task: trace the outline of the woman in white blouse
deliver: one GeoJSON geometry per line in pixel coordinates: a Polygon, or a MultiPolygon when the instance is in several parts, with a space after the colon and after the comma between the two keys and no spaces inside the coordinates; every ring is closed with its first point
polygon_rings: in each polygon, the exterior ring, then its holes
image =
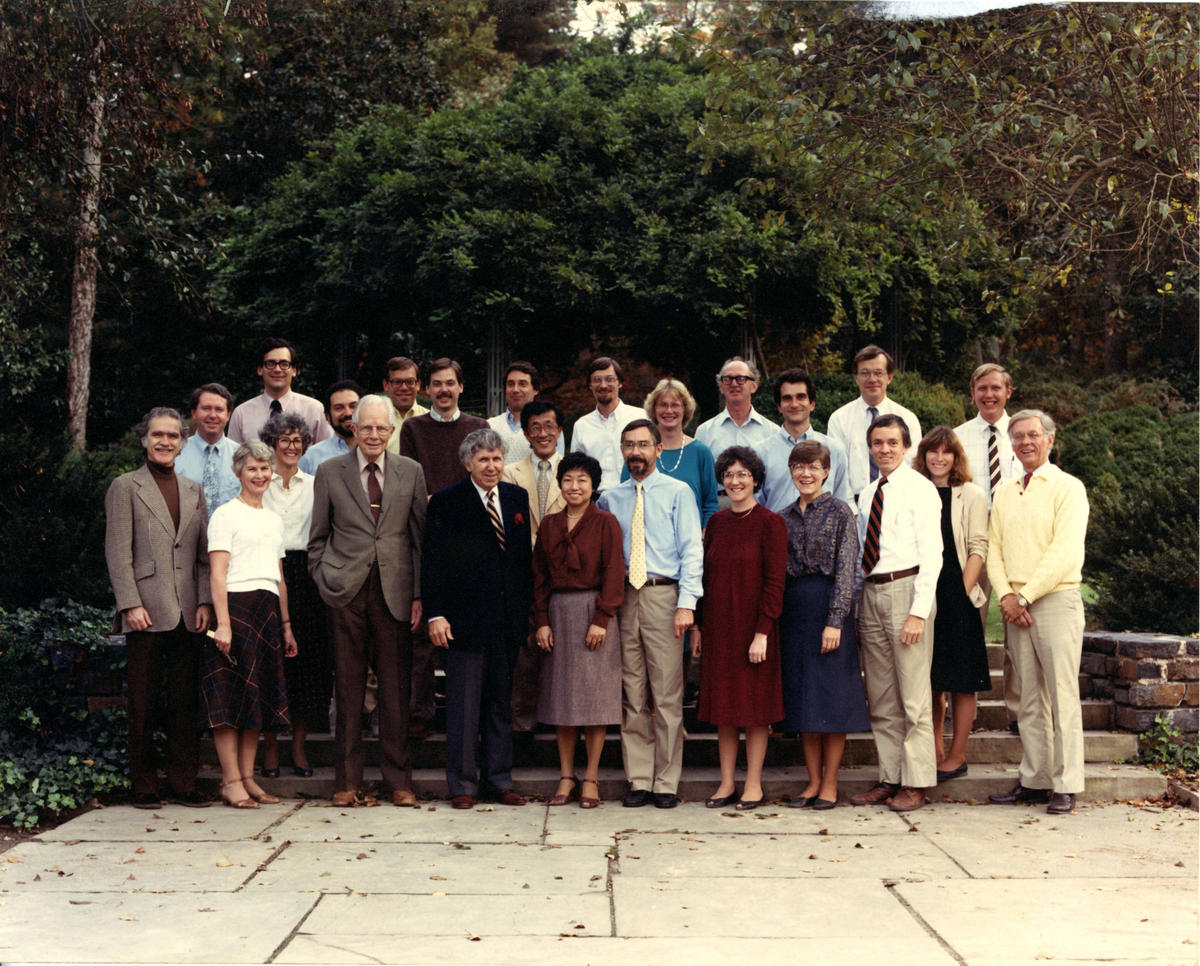
{"type": "Polygon", "coordinates": [[[289,725],[282,656],[295,656],[298,647],[290,628],[287,589],[281,562],[285,552],[281,518],[263,507],[263,496],[271,483],[273,455],[266,445],[257,440],[241,445],[233,456],[233,468],[242,485],[239,495],[213,512],[208,531],[212,599],[216,617],[215,648],[205,650],[201,688],[204,725],[213,729],[214,743],[222,771],[221,797],[226,806],[256,809],[260,803],[277,803],[280,799],[263,791],[252,777],[260,732],[275,732],[289,725]]]}
{"type": "MultiPolygon", "coordinates": [[[[299,647],[299,654],[284,664],[292,732],[292,770],[295,775],[308,778],[313,774],[304,745],[309,731],[328,732],[333,682],[332,659],[327,637],[324,606],[308,572],[307,551],[313,503],[314,477],[298,469],[299,460],[312,441],[306,421],[295,413],[280,413],[268,419],[258,436],[275,453],[275,471],[262,505],[277,514],[283,522],[285,553],[283,569],[289,592],[291,628],[299,647]]],[[[262,775],[271,779],[279,775],[279,753],[274,733],[265,736],[262,775]]]]}

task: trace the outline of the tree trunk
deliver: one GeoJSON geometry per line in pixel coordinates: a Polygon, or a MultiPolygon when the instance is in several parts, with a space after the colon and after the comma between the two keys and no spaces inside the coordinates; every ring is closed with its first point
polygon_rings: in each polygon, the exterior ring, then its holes
{"type": "MultiPolygon", "coordinates": [[[[95,70],[88,75],[92,92],[81,127],[83,172],[82,176],[79,223],[77,227],[68,334],[67,391],[68,427],[74,451],[85,450],[90,384],[90,358],[97,283],[99,224],[99,204],[101,192],[101,149],[105,119],[105,97],[95,70]]],[[[101,52],[96,50],[97,62],[101,52]]]]}
{"type": "Polygon", "coordinates": [[[1126,334],[1126,312],[1124,308],[1125,277],[1120,253],[1111,249],[1105,256],[1105,320],[1104,345],[1104,371],[1106,375],[1119,374],[1127,368],[1128,350],[1126,334]]]}

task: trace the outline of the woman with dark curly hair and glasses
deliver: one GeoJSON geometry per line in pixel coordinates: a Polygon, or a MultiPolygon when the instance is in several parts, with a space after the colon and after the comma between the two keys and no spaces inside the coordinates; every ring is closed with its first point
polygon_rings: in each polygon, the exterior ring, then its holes
{"type": "Polygon", "coordinates": [[[762,460],[750,447],[736,446],[725,449],[716,459],[715,472],[731,502],[712,517],[704,535],[704,593],[692,642],[692,657],[702,657],[699,719],[717,725],[721,777],[719,786],[705,804],[713,809],[735,803],[738,810],[754,810],[764,799],[761,778],[770,725],[783,717],[778,628],[786,570],[786,532],[781,517],[755,502],[754,494],[766,476],[762,460]],[[734,783],[740,728],[745,728],[747,769],[740,801],[734,783]]]}

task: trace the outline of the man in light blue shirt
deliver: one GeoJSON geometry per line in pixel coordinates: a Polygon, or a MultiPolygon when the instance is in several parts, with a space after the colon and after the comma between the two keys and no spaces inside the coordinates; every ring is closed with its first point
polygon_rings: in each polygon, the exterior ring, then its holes
{"type": "Polygon", "coordinates": [[[342,380],[331,385],[326,392],[327,405],[326,418],[333,430],[333,436],[310,447],[301,458],[298,464],[300,470],[314,476],[318,466],[329,459],[346,454],[354,448],[356,441],[354,429],[354,414],[363,392],[360,386],[353,380],[342,380]]]}
{"type": "MultiPolygon", "coordinates": [[[[531,363],[518,360],[510,363],[505,374],[505,390],[506,408],[500,413],[487,419],[488,425],[500,435],[505,445],[505,465],[519,462],[527,458],[532,450],[521,424],[521,413],[525,405],[534,400],[540,387],[538,371],[531,363]]],[[[565,453],[564,435],[560,433],[557,442],[557,452],[561,455],[565,453]]]]}
{"type": "Polygon", "coordinates": [[[621,433],[621,447],[631,478],[601,494],[598,505],[616,516],[622,528],[627,581],[619,617],[622,653],[623,715],[621,735],[622,753],[629,788],[622,805],[635,808],[652,802],[658,808],[675,808],[683,756],[683,669],[680,638],[693,623],[695,606],[702,593],[703,553],[699,513],[690,486],[655,470],[662,449],[659,429],[645,418],[631,421],[621,433]]]}
{"type": "Polygon", "coordinates": [[[796,501],[798,495],[788,464],[790,454],[795,445],[806,439],[822,443],[830,451],[830,470],[822,489],[855,508],[853,497],[848,484],[846,452],[839,442],[811,428],[810,420],[818,398],[815,383],[807,372],[798,368],[791,368],[781,373],[776,380],[774,390],[776,403],[784,424],[775,434],[756,444],[754,448],[766,466],[766,477],[756,497],[759,503],[778,513],[796,501]]]}
{"type": "Polygon", "coordinates": [[[234,498],[240,491],[242,485],[232,470],[232,458],[239,445],[224,434],[230,418],[232,407],[232,395],[223,385],[213,382],[195,389],[191,395],[190,408],[196,431],[186,442],[175,462],[175,472],[201,485],[210,519],[216,508],[234,498]]]}
{"type": "Polygon", "coordinates": [[[727,404],[720,414],[700,424],[694,438],[708,446],[715,460],[727,447],[738,445],[751,447],[771,436],[780,428],[757,412],[752,405],[752,398],[759,386],[760,378],[757,369],[738,355],[725,361],[716,377],[720,393],[727,404]]]}

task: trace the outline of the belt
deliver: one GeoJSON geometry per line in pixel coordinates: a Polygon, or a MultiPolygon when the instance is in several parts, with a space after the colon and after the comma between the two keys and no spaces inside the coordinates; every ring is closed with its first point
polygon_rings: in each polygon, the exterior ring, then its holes
{"type": "Polygon", "coordinates": [[[919,566],[915,566],[907,569],[895,571],[889,573],[868,575],[865,579],[869,582],[874,583],[886,583],[895,581],[904,578],[915,575],[919,572],[919,566]]]}
{"type": "Polygon", "coordinates": [[[674,585],[678,583],[677,579],[665,577],[648,577],[643,586],[661,586],[674,585]]]}

